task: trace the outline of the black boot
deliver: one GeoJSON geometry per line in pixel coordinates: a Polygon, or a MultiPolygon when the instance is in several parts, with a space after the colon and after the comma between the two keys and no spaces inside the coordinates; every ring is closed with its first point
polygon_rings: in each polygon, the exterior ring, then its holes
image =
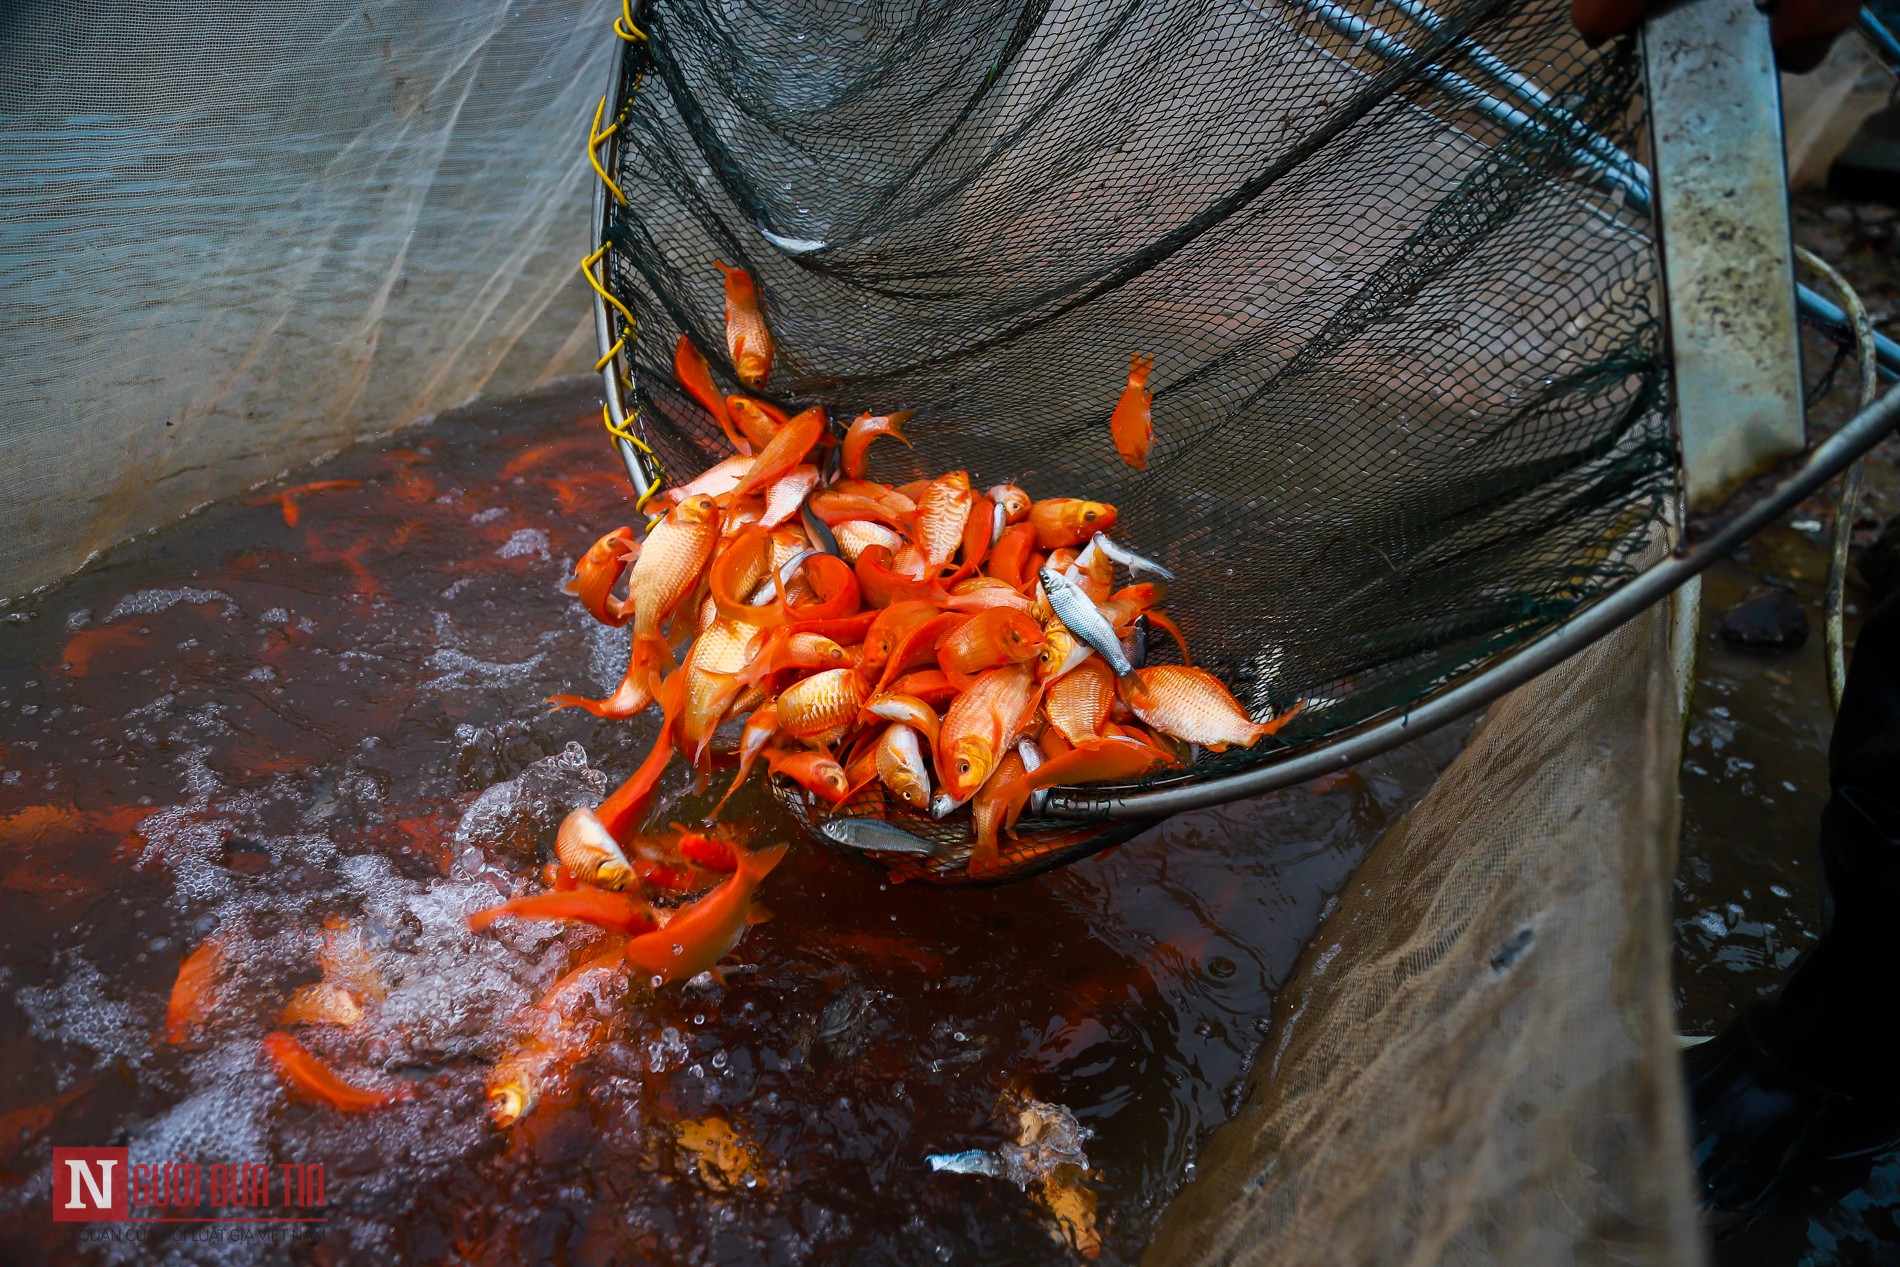
{"type": "Polygon", "coordinates": [[[1900,599],[1899,595],[1885,599],[1859,636],[1829,752],[1831,796],[1822,821],[1823,931],[1818,942],[1796,962],[1777,995],[1751,1008],[1716,1038],[1685,1053],[1697,1161],[1707,1205],[1741,1211],[1759,1204],[1783,1181],[1826,1162],[1869,1155],[1900,1143],[1900,875],[1900,687],[1900,599]]]}

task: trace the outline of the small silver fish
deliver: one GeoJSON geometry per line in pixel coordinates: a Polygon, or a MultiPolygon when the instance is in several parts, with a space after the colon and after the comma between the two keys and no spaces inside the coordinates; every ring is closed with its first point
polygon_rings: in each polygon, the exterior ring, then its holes
{"type": "Polygon", "coordinates": [[[1091,544],[1097,546],[1114,562],[1126,567],[1133,574],[1150,573],[1164,579],[1172,580],[1175,576],[1171,571],[1113,542],[1106,534],[1098,532],[1091,540],[1091,544]]]}
{"type": "Polygon", "coordinates": [[[930,811],[933,818],[940,819],[945,817],[963,803],[946,792],[940,791],[933,795],[930,805],[930,811]]]}
{"type": "Polygon", "coordinates": [[[952,1173],[979,1174],[999,1178],[1010,1178],[1009,1168],[1003,1160],[992,1154],[981,1150],[969,1150],[961,1153],[929,1155],[926,1159],[933,1171],[947,1171],[952,1173]]]}
{"type": "MultiPolygon", "coordinates": [[[[1024,765],[1026,773],[1033,773],[1044,762],[1045,757],[1037,744],[1031,739],[1025,737],[1017,743],[1017,752],[1024,765]]],[[[1039,814],[1045,808],[1049,795],[1049,789],[1044,788],[1032,792],[1026,804],[1030,814],[1039,814]]]]}
{"type": "Polygon", "coordinates": [[[830,818],[821,824],[820,830],[827,839],[849,848],[870,852],[934,855],[938,846],[882,819],[862,817],[830,818]]]}
{"type": "Polygon", "coordinates": [[[1007,526],[1007,512],[1005,506],[998,500],[993,505],[991,546],[995,544],[1003,534],[1007,526]]]}
{"type": "Polygon", "coordinates": [[[1070,633],[1101,656],[1119,678],[1129,674],[1133,667],[1123,651],[1112,626],[1093,601],[1081,588],[1046,565],[1038,573],[1052,611],[1070,633]]]}

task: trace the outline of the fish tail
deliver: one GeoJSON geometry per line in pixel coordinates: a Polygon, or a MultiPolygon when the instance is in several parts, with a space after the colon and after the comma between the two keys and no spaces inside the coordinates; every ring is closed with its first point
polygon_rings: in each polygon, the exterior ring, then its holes
{"type": "Polygon", "coordinates": [[[762,879],[774,869],[787,853],[790,844],[783,843],[766,848],[742,853],[738,857],[738,871],[740,875],[754,882],[762,879]]]}
{"type": "Polygon", "coordinates": [[[1275,734],[1283,728],[1304,711],[1307,701],[1301,699],[1289,709],[1267,722],[1256,724],[1255,735],[1263,737],[1275,734]]]}

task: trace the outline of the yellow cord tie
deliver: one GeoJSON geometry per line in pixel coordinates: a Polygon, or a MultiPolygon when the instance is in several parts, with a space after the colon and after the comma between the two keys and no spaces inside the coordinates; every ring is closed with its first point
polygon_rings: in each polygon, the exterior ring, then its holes
{"type": "Polygon", "coordinates": [[[622,13],[614,22],[614,31],[619,37],[629,42],[646,42],[649,36],[634,24],[631,13],[631,0],[623,0],[622,13]]]}
{"type": "Polygon", "coordinates": [[[629,333],[637,333],[637,321],[633,313],[616,297],[605,288],[594,272],[594,266],[610,248],[610,244],[604,243],[597,250],[582,261],[581,270],[592,288],[606,301],[619,311],[628,324],[629,333]]]}
{"type": "MultiPolygon", "coordinates": [[[[611,248],[611,242],[604,242],[581,262],[581,271],[594,292],[622,316],[626,328],[594,365],[599,373],[624,352],[631,362],[632,348],[638,336],[638,322],[629,308],[608,290],[594,269],[611,248]]],[[[641,413],[637,407],[620,423],[614,422],[611,407],[603,404],[602,423],[613,438],[626,441],[650,461],[640,465],[650,468],[652,481],[636,502],[636,512],[643,511],[665,483],[665,474],[652,447],[633,429],[641,413]]],[[[600,160],[599,148],[617,134],[622,120],[618,118],[603,128],[607,96],[601,96],[589,132],[587,149],[590,165],[618,206],[627,206],[627,198],[600,160]]],[[[631,0],[622,0],[622,11],[613,24],[616,35],[629,42],[648,42],[648,35],[633,22],[631,0]]],[[[629,389],[633,388],[630,374],[623,369],[616,377],[629,389]]],[[[644,77],[642,73],[635,77],[630,95],[638,91],[644,77]]],[[[660,516],[648,523],[649,532],[660,516]]]]}
{"type": "Polygon", "coordinates": [[[604,369],[623,348],[626,342],[626,337],[624,333],[595,363],[594,372],[598,373],[604,369]]]}
{"type": "Polygon", "coordinates": [[[606,97],[604,93],[598,104],[591,129],[588,145],[588,156],[593,169],[612,194],[617,204],[626,205],[626,198],[599,160],[598,147],[615,134],[619,125],[617,121],[603,131],[600,126],[604,115],[606,97]]]}

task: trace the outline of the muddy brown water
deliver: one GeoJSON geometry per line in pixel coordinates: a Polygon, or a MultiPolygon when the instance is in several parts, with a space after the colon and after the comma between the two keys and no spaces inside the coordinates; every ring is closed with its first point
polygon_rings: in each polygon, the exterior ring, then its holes
{"type": "MultiPolygon", "coordinates": [[[[521,1015],[594,934],[510,921],[471,935],[464,915],[525,887],[565,807],[591,801],[640,760],[655,723],[607,723],[540,703],[556,691],[609,689],[623,668],[624,641],[589,621],[560,586],[578,552],[630,513],[586,396],[557,390],[506,408],[484,407],[369,445],[115,550],[65,582],[6,608],[0,670],[0,1260],[41,1261],[1067,1262],[1075,1256],[1024,1191],[988,1176],[931,1172],[929,1154],[995,1147],[1012,1133],[997,1101],[1011,1087],[1070,1110],[1085,1129],[1107,1263],[1132,1261],[1259,1050],[1272,993],[1365,848],[1457,749],[1447,734],[1370,764],[1344,786],[1293,791],[1178,818],[1107,855],[1014,886],[962,893],[891,884],[880,868],[800,842],[760,893],[774,917],[747,932],[727,983],[603,993],[591,1002],[602,1037],[522,1124],[502,1133],[483,1120],[486,1071],[515,1044],[521,1015]],[[51,1146],[127,1146],[132,1162],[323,1164],[325,1222],[273,1227],[267,1249],[193,1224],[144,1226],[106,1241],[49,1219],[51,1146]],[[356,1027],[291,1027],[344,1075],[369,1086],[410,1085],[413,1101],[354,1117],[290,1100],[258,1047],[292,989],[314,980],[325,922],[340,917],[361,935],[389,993],[356,1027]],[[178,1046],[158,1040],[181,957],[215,935],[225,952],[204,1031],[178,1046]],[[688,1148],[718,1118],[745,1158],[688,1148]]],[[[796,834],[771,796],[754,793],[737,814],[759,843],[796,834]]]]}

